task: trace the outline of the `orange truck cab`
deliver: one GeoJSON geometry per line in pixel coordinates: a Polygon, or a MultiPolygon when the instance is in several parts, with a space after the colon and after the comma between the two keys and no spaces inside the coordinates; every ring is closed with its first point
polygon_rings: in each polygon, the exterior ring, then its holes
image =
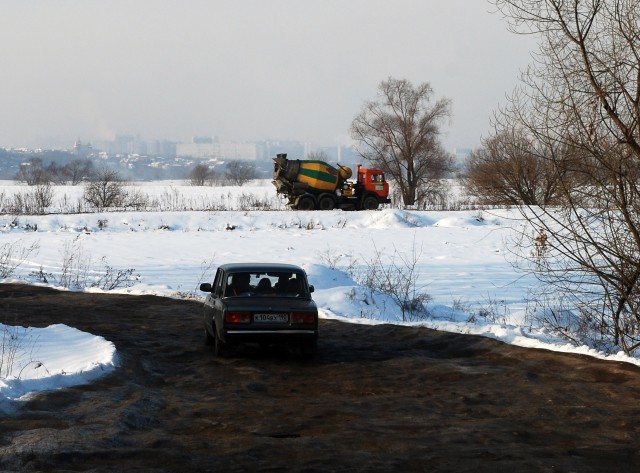
{"type": "Polygon", "coordinates": [[[364,168],[359,164],[357,166],[357,181],[364,187],[365,191],[374,193],[379,197],[383,199],[389,195],[389,186],[384,177],[384,173],[378,169],[364,168]]]}

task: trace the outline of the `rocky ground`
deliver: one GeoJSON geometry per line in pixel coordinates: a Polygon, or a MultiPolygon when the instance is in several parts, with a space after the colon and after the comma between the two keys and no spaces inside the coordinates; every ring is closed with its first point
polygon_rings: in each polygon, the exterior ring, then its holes
{"type": "Polygon", "coordinates": [[[545,351],[522,349],[484,338],[390,325],[367,326],[322,320],[319,352],[315,360],[302,360],[281,350],[263,351],[248,349],[229,359],[215,359],[204,343],[199,303],[148,296],[109,295],[63,292],[38,287],[0,284],[0,314],[24,326],[39,326],[62,323],[102,336],[115,343],[120,356],[120,368],[91,384],[42,394],[23,404],[15,413],[0,416],[0,469],[4,471],[303,471],[307,472],[348,471],[555,471],[632,471],[640,465],[640,369],[631,365],[545,351]]]}

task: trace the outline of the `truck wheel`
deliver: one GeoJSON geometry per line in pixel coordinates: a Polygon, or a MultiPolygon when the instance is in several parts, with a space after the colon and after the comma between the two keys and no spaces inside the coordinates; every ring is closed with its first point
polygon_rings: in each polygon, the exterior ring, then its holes
{"type": "Polygon", "coordinates": [[[310,196],[305,196],[299,197],[296,207],[297,210],[314,210],[315,208],[315,203],[314,199],[310,196]]]}
{"type": "Polygon", "coordinates": [[[362,203],[362,209],[365,210],[375,210],[378,208],[379,204],[378,199],[375,197],[371,195],[365,197],[362,203]]]}
{"type": "Polygon", "coordinates": [[[334,209],[335,205],[335,201],[333,197],[330,195],[323,195],[325,196],[321,196],[318,202],[318,208],[321,210],[326,211],[334,209]]]}

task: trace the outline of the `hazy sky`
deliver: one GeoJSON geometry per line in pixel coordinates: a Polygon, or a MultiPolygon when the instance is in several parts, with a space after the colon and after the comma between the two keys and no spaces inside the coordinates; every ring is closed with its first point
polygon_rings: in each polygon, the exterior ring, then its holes
{"type": "Polygon", "coordinates": [[[505,23],[486,0],[22,0],[0,0],[0,147],[71,145],[78,137],[85,141],[112,139],[116,133],[139,134],[142,139],[190,140],[193,135],[217,136],[222,140],[293,139],[319,145],[348,144],[350,124],[366,99],[374,98],[378,84],[390,76],[415,83],[430,82],[437,98],[445,96],[453,102],[453,116],[443,141],[447,149],[477,146],[489,130],[490,115],[516,85],[519,72],[529,63],[534,40],[507,32],[505,23]]]}

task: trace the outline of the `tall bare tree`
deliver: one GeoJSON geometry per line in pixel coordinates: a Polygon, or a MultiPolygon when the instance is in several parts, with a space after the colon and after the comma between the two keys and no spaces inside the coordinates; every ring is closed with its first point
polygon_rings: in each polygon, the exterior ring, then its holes
{"type": "Polygon", "coordinates": [[[531,252],[522,252],[522,256],[532,255],[539,276],[554,286],[556,292],[581,314],[576,323],[568,324],[564,317],[547,318],[560,327],[574,326],[579,334],[598,332],[600,347],[632,353],[640,347],[640,14],[640,3],[636,0],[493,0],[498,9],[507,19],[513,32],[537,35],[541,42],[533,65],[523,75],[521,88],[514,93],[508,105],[495,115],[497,134],[516,124],[536,139],[551,147],[568,147],[574,151],[575,159],[570,162],[570,172],[580,178],[579,186],[561,185],[565,204],[558,208],[523,207],[523,214],[535,229],[528,241],[531,252]]]}
{"type": "Polygon", "coordinates": [[[364,104],[360,113],[353,121],[351,127],[351,137],[360,142],[359,155],[389,175],[400,190],[404,205],[413,205],[428,198],[430,194],[437,193],[440,187],[440,181],[451,168],[452,157],[444,151],[440,141],[440,129],[442,122],[450,118],[450,100],[442,98],[432,103],[433,90],[427,82],[414,87],[408,80],[391,78],[379,84],[377,98],[364,104]]]}

